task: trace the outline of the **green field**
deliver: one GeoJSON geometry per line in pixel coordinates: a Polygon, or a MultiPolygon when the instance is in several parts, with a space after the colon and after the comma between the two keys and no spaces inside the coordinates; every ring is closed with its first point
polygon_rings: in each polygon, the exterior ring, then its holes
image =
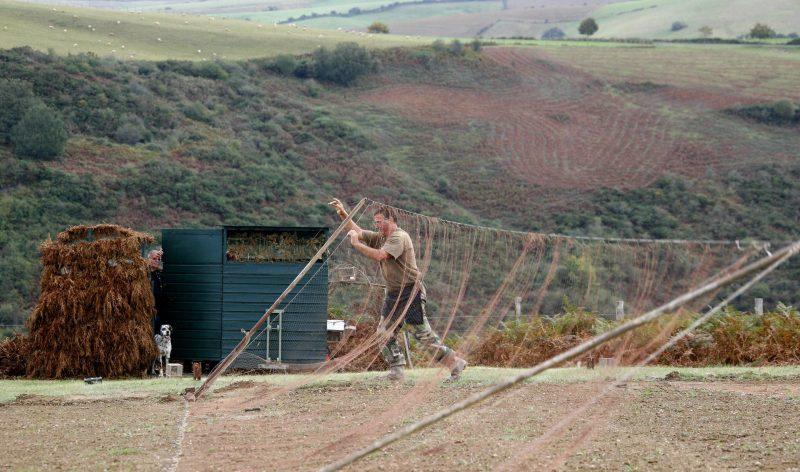
{"type": "MultiPolygon", "coordinates": [[[[271,23],[276,22],[285,21],[291,18],[297,18],[303,15],[320,14],[328,14],[334,11],[338,13],[345,13],[354,8],[365,10],[375,9],[393,2],[389,0],[320,0],[311,2],[300,8],[292,8],[269,11],[261,11],[261,9],[226,13],[226,17],[252,20],[271,23]]],[[[358,26],[363,29],[365,26],[358,26]]]]}
{"type": "Polygon", "coordinates": [[[300,54],[309,52],[320,46],[330,46],[343,41],[354,41],[369,47],[387,47],[420,43],[397,36],[356,36],[342,32],[320,31],[244,21],[216,19],[204,16],[182,16],[171,14],[145,14],[66,7],[55,7],[2,0],[0,4],[0,49],[27,46],[44,51],[51,49],[58,54],[92,52],[102,57],[111,56],[121,59],[145,59],[149,60],[180,59],[196,60],[237,59],[272,56],[283,53],[300,54]]]}
{"type": "MultiPolygon", "coordinates": [[[[631,38],[635,37],[644,38],[674,39],[699,37],[698,29],[704,25],[712,28],[714,37],[731,38],[748,33],[751,27],[757,22],[766,23],[779,33],[800,32],[800,6],[796,0],[774,0],[764,3],[747,0],[694,0],[690,2],[683,0],[635,0],[630,2],[616,3],[605,6],[592,13],[600,27],[596,35],[602,37],[631,38]],[[685,22],[689,27],[675,32],[671,31],[671,24],[677,21],[685,22]]],[[[573,30],[577,30],[577,24],[567,26],[573,30]]]]}
{"type": "Polygon", "coordinates": [[[401,6],[388,11],[364,14],[350,17],[328,17],[305,20],[299,23],[313,28],[332,29],[340,28],[349,29],[363,29],[373,22],[378,21],[387,24],[391,30],[393,23],[410,22],[423,19],[463,14],[486,12],[502,10],[502,3],[495,1],[479,1],[477,2],[464,2],[442,3],[401,6]]]}

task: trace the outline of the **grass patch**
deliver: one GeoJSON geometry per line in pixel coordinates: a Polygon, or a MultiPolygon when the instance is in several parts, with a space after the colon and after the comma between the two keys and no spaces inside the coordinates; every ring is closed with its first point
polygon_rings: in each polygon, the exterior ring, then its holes
{"type": "MultiPolygon", "coordinates": [[[[669,366],[657,366],[640,368],[626,367],[604,369],[564,368],[551,369],[528,381],[560,384],[613,379],[633,371],[633,380],[650,380],[663,379],[669,372],[678,371],[681,380],[707,380],[746,381],[791,379],[800,376],[800,366],[760,367],[727,367],[677,368],[669,366]]],[[[105,398],[121,398],[133,396],[159,396],[182,393],[186,387],[197,387],[199,383],[188,377],[177,379],[145,379],[105,381],[99,384],[89,385],[79,380],[56,381],[20,380],[0,380],[0,403],[12,401],[20,395],[32,395],[54,397],[105,398]]],[[[301,374],[246,376],[239,375],[222,377],[214,384],[214,392],[236,382],[251,382],[276,386],[295,386],[299,388],[348,387],[359,383],[374,382],[381,372],[338,373],[321,376],[301,374]]],[[[492,385],[518,374],[523,369],[482,367],[468,367],[457,385],[492,385]]],[[[441,369],[427,368],[407,370],[407,380],[414,382],[429,381],[442,374],[441,369]]]]}

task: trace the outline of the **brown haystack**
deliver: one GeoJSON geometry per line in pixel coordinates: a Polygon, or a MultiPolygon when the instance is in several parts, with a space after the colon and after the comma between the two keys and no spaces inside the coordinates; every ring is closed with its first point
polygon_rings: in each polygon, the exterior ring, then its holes
{"type": "Polygon", "coordinates": [[[16,334],[0,342],[0,378],[24,376],[26,372],[26,360],[28,356],[27,350],[28,346],[27,340],[22,334],[16,334]]]}
{"type": "Polygon", "coordinates": [[[43,266],[40,298],[28,321],[29,340],[28,376],[39,378],[57,378],[94,376],[113,377],[141,375],[157,355],[151,324],[154,313],[154,301],[150,285],[146,261],[140,256],[141,244],[154,242],[152,236],[114,225],[105,224],[94,226],[75,226],[57,235],[56,241],[48,240],[41,245],[41,258],[43,266]]]}

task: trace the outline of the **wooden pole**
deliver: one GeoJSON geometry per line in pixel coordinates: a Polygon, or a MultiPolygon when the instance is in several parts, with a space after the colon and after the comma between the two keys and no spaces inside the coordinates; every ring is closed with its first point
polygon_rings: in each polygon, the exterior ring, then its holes
{"type": "Polygon", "coordinates": [[[763,316],[763,298],[755,298],[755,313],[758,317],[763,316]]]}
{"type": "Polygon", "coordinates": [[[497,393],[505,390],[553,367],[560,365],[636,328],[680,307],[689,302],[725,286],[752,273],[760,270],[782,258],[789,258],[800,252],[800,241],[796,241],[777,252],[761,259],[692,291],[684,294],[661,306],[627,322],[547,360],[481,392],[476,393],[444,409],[383,437],[362,449],[352,453],[342,459],[320,469],[323,472],[336,471],[385,446],[456,413],[497,393]]]}
{"type": "Polygon", "coordinates": [[[298,284],[306,274],[323,255],[328,248],[350,222],[355,214],[364,206],[366,199],[362,199],[344,220],[331,236],[312,258],[308,263],[268,309],[264,313],[251,329],[247,331],[242,339],[236,346],[209,374],[205,381],[194,393],[193,397],[187,394],[187,398],[189,401],[198,399],[211,387],[219,375],[224,372],[246,347],[249,343],[253,335],[277,308],[280,304],[298,284]]]}
{"type": "Polygon", "coordinates": [[[414,368],[413,363],[411,356],[410,345],[407,332],[403,331],[403,335],[404,347],[407,360],[409,368],[412,369],[414,368]]]}

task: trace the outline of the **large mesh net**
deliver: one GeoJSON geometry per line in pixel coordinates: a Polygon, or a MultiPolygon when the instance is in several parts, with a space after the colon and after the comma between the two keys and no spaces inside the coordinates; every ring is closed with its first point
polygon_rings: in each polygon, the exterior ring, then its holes
{"type": "MultiPolygon", "coordinates": [[[[426,317],[432,330],[452,352],[474,364],[527,368],[577,345],[615,324],[646,312],[700,286],[706,285],[766,255],[765,245],[759,242],[607,239],[508,231],[456,223],[389,206],[396,215],[397,225],[410,235],[426,294],[426,317]]],[[[251,401],[268,402],[335,372],[383,370],[390,361],[380,352],[392,335],[378,329],[388,289],[376,262],[353,248],[346,233],[351,227],[346,225],[330,242],[320,262],[315,263],[259,329],[251,333],[240,356],[223,370],[279,370],[303,368],[311,373],[251,401]],[[287,341],[286,324],[301,323],[310,306],[325,304],[330,318],[325,361],[295,366],[281,355],[287,341]]],[[[309,457],[320,453],[329,461],[362,447],[388,431],[405,413],[421,406],[449,375],[447,359],[430,350],[421,349],[420,339],[400,333],[397,338],[410,367],[429,369],[431,374],[416,378],[413,387],[392,401],[378,417],[371,417],[355,428],[320,432],[320,436],[310,440],[309,457]]],[[[671,335],[688,326],[705,309],[730,294],[739,286],[724,284],[674,310],[665,321],[654,322],[574,359],[591,365],[601,357],[633,366],[681,355],[693,347],[672,340],[669,350],[664,347],[671,335]]],[[[351,214],[355,230],[372,229],[374,213],[387,205],[368,200],[351,214]]],[[[288,469],[302,465],[308,458],[290,457],[276,468],[288,469]]],[[[402,324],[412,304],[397,303],[394,308],[401,314],[394,323],[402,324]]],[[[525,457],[547,442],[543,440],[528,444],[520,457],[525,457]]],[[[552,435],[564,427],[563,420],[547,431],[552,435]]],[[[602,404],[600,392],[587,404],[602,404]]]]}

